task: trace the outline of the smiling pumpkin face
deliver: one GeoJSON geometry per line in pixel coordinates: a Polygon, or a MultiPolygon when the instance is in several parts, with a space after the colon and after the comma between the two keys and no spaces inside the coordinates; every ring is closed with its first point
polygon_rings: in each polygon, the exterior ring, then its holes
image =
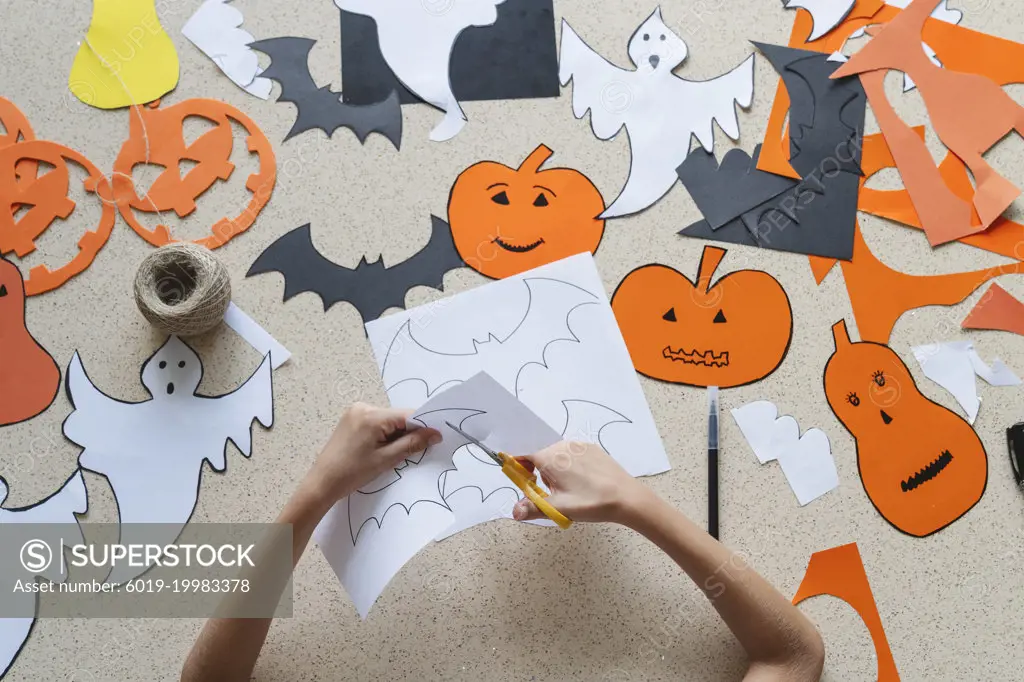
{"type": "Polygon", "coordinates": [[[613,296],[611,304],[636,369],[645,376],[673,383],[695,386],[734,387],[754,382],[772,373],[782,362],[792,337],[792,314],[788,297],[779,282],[766,272],[747,270],[730,273],[711,285],[712,276],[727,251],[707,245],[704,250],[696,283],[672,268],[657,264],[642,266],[625,277],[613,296]]]}
{"type": "Polygon", "coordinates": [[[452,234],[458,252],[468,266],[488,277],[501,279],[580,253],[597,249],[604,231],[604,221],[596,217],[604,211],[604,200],[588,178],[578,171],[566,168],[538,169],[553,153],[547,146],[539,145],[517,170],[491,160],[477,163],[461,173],[453,186],[449,199],[448,211],[452,234]]]}
{"type": "Polygon", "coordinates": [[[982,498],[987,482],[987,458],[983,445],[972,427],[958,415],[922,395],[904,363],[888,346],[871,342],[851,343],[843,320],[832,326],[836,349],[825,368],[824,383],[828,403],[837,417],[856,439],[859,471],[865,490],[874,506],[887,521],[906,534],[923,537],[942,529],[968,512],[982,498]]]}

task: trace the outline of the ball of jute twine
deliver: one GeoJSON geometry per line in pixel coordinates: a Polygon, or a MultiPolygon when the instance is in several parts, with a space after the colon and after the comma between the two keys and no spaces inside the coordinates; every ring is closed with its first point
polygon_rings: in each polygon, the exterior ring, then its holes
{"type": "Polygon", "coordinates": [[[231,299],[230,279],[226,267],[205,247],[190,243],[176,243],[157,248],[141,263],[134,282],[134,294],[139,310],[150,323],[166,333],[187,336],[198,335],[210,330],[222,321],[231,299]]]}

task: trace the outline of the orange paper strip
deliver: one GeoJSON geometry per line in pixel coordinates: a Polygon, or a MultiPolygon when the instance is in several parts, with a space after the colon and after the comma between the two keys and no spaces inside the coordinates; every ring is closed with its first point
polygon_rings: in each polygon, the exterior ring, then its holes
{"type": "MultiPolygon", "coordinates": [[[[876,96],[868,93],[876,115],[887,108],[880,85],[886,69],[900,70],[912,78],[925,102],[934,128],[944,144],[967,164],[978,185],[973,202],[983,225],[987,227],[1007,208],[1021,191],[1000,175],[981,156],[1011,131],[1024,132],[1024,110],[994,82],[982,76],[955,71],[935,65],[920,47],[924,26],[938,0],[913,0],[910,5],[881,29],[868,31],[875,37],[832,74],[832,79],[861,74],[867,91],[870,85],[876,96]]],[[[944,243],[977,230],[970,223],[969,208],[932,225],[931,214],[920,215],[934,202],[937,191],[951,195],[941,182],[925,145],[912,135],[905,123],[894,129],[887,111],[885,117],[879,116],[881,126],[932,244],[944,243]]]]}
{"type": "MultiPolygon", "coordinates": [[[[33,131],[27,118],[14,103],[0,96],[0,125],[3,129],[0,133],[0,148],[22,141],[26,141],[35,139],[33,131]]],[[[21,178],[35,177],[37,170],[37,163],[30,160],[22,160],[17,169],[16,177],[21,178]]]]}
{"type": "Polygon", "coordinates": [[[264,134],[249,117],[228,103],[207,99],[192,99],[161,109],[158,102],[145,108],[132,106],[129,137],[122,147],[114,165],[113,186],[115,201],[122,216],[133,230],[154,246],[161,246],[176,241],[164,223],[151,230],[141,225],[133,211],[152,213],[173,212],[181,218],[196,210],[196,199],[218,180],[227,181],[236,167],[229,161],[234,139],[232,120],[248,132],[247,149],[259,155],[260,171],[249,176],[245,186],[253,195],[244,211],[234,218],[222,218],[211,228],[211,234],[194,242],[211,249],[218,248],[249,228],[270,198],[276,179],[276,163],[272,146],[264,134]],[[166,170],[158,176],[144,197],[137,196],[132,175],[135,165],[147,163],[163,166],[166,170]],[[191,144],[185,144],[182,123],[191,116],[203,118],[216,125],[191,144]],[[178,166],[183,160],[196,164],[182,177],[178,166]]]}
{"type": "Polygon", "coordinates": [[[878,682],[899,682],[900,678],[878,611],[857,545],[852,543],[813,554],[802,582],[792,602],[796,605],[811,597],[829,595],[840,599],[848,604],[858,613],[868,630],[874,644],[878,666],[878,682]]]}
{"type": "Polygon", "coordinates": [[[78,242],[78,253],[66,264],[52,271],[44,264],[32,268],[25,282],[26,294],[31,296],[55,289],[88,267],[109,238],[116,219],[116,210],[113,204],[111,187],[105,176],[86,158],[78,152],[51,141],[33,140],[0,148],[0,205],[7,209],[0,211],[0,256],[13,252],[21,258],[36,250],[35,241],[55,220],[70,217],[76,204],[68,198],[69,178],[67,161],[81,166],[89,175],[84,181],[85,192],[94,193],[104,206],[96,230],[85,232],[78,242]],[[21,175],[25,162],[36,163],[43,161],[55,167],[39,179],[21,175]]]}
{"type": "Polygon", "coordinates": [[[1024,336],[1024,303],[1014,297],[997,284],[993,284],[963,321],[962,328],[973,329],[1005,331],[1024,336]]]}

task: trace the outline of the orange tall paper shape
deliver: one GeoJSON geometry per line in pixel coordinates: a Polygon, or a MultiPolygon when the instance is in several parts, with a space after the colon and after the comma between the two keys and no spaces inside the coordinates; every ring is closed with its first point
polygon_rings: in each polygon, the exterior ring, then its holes
{"type": "Polygon", "coordinates": [[[874,644],[878,666],[878,682],[899,682],[900,678],[878,611],[857,545],[852,543],[813,554],[802,582],[792,602],[796,605],[809,598],[822,595],[834,596],[849,604],[859,615],[867,628],[874,644]]]}
{"type": "Polygon", "coordinates": [[[1011,131],[1024,134],[1024,109],[990,79],[970,73],[962,73],[935,65],[920,47],[922,31],[938,0],[915,0],[883,28],[871,27],[867,30],[873,37],[864,47],[833,73],[832,79],[861,74],[862,83],[931,243],[937,245],[977,232],[993,223],[1021,192],[1000,175],[981,156],[1011,131]],[[913,79],[928,109],[933,126],[944,144],[968,165],[978,185],[973,202],[981,221],[981,227],[972,226],[970,205],[960,200],[943,182],[926,146],[892,108],[884,94],[883,81],[887,69],[901,70],[913,79]]]}

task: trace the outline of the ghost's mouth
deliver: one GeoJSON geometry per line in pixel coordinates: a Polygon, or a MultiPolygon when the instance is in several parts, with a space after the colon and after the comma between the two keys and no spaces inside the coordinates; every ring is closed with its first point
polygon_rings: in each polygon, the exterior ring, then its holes
{"type": "Polygon", "coordinates": [[[953,461],[953,456],[948,450],[944,450],[939,457],[918,472],[907,479],[901,482],[901,488],[903,492],[910,492],[927,482],[933,479],[947,467],[953,461]]]}
{"type": "Polygon", "coordinates": [[[169,382],[167,385],[166,390],[167,394],[170,395],[174,393],[175,387],[173,382],[169,382]]]}
{"type": "Polygon", "coordinates": [[[648,59],[649,63],[653,69],[657,69],[660,62],[660,57],[657,55],[650,55],[648,59]]]}
{"type": "Polygon", "coordinates": [[[493,242],[505,250],[516,253],[526,253],[536,248],[545,243],[543,237],[532,243],[522,245],[510,243],[503,240],[499,237],[496,237],[493,242]]]}
{"type": "Polygon", "coordinates": [[[674,361],[680,361],[687,364],[701,365],[712,367],[725,367],[729,365],[729,352],[725,351],[717,354],[712,350],[700,351],[695,350],[687,351],[683,349],[673,350],[670,346],[666,346],[663,350],[663,356],[667,359],[674,361]]]}

